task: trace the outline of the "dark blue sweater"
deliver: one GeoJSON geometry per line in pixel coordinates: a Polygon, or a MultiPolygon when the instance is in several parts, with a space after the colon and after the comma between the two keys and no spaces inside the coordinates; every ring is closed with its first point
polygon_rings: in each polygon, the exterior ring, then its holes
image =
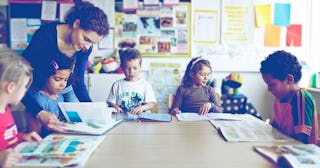
{"type": "MultiPolygon", "coordinates": [[[[33,82],[32,87],[36,87],[36,84],[40,81],[39,75],[47,68],[51,61],[55,56],[59,56],[63,55],[58,48],[57,35],[57,31],[56,27],[58,23],[51,23],[42,26],[35,32],[30,43],[26,49],[23,53],[23,57],[27,59],[33,68],[34,81],[33,82]]],[[[76,95],[80,102],[91,102],[88,92],[85,85],[84,79],[84,75],[88,58],[93,48],[88,49],[90,50],[84,52],[82,51],[76,52],[73,57],[75,60],[75,66],[72,75],[69,79],[67,86],[72,85],[76,95]]],[[[35,99],[33,94],[29,89],[24,97],[22,101],[25,106],[27,111],[33,113],[31,114],[36,115],[42,110],[42,108],[35,99]]]]}

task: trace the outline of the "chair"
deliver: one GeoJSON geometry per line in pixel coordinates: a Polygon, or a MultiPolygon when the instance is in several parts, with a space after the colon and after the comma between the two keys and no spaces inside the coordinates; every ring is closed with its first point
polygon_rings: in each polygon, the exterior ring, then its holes
{"type": "Polygon", "coordinates": [[[319,129],[320,125],[320,114],[318,111],[318,134],[319,138],[318,136],[318,142],[317,144],[320,148],[320,127],[319,129]]]}
{"type": "Polygon", "coordinates": [[[28,131],[28,126],[26,118],[26,113],[24,105],[21,103],[20,103],[16,106],[10,106],[10,110],[11,108],[13,118],[17,126],[18,131],[20,132],[24,132],[28,131]]]}
{"type": "Polygon", "coordinates": [[[175,94],[171,93],[169,93],[168,98],[168,105],[169,111],[171,108],[173,103],[174,97],[175,94]]]}

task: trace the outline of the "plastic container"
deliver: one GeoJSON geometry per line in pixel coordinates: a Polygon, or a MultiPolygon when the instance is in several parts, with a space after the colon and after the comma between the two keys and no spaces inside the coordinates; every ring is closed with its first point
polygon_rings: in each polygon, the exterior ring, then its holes
{"type": "Polygon", "coordinates": [[[102,67],[105,72],[111,72],[116,71],[119,67],[118,63],[116,59],[110,59],[112,60],[107,60],[102,63],[102,67]]]}

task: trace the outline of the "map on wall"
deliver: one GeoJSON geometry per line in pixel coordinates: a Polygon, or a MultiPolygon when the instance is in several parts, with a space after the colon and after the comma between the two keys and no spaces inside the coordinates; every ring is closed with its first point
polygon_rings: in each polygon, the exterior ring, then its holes
{"type": "Polygon", "coordinates": [[[171,93],[175,94],[177,89],[181,82],[182,76],[183,75],[181,71],[180,70],[180,64],[178,63],[159,63],[154,62],[150,63],[150,75],[149,79],[156,96],[157,100],[158,110],[159,113],[168,113],[168,99],[169,93],[171,93]]]}
{"type": "Polygon", "coordinates": [[[123,11],[122,6],[122,2],[116,2],[115,9],[115,46],[122,40],[127,39],[133,39],[136,43],[136,48],[145,56],[190,56],[190,47],[191,43],[190,38],[190,24],[191,20],[190,15],[190,3],[181,3],[175,6],[163,6],[160,2],[158,6],[146,6],[140,2],[137,10],[128,12],[123,11]]]}

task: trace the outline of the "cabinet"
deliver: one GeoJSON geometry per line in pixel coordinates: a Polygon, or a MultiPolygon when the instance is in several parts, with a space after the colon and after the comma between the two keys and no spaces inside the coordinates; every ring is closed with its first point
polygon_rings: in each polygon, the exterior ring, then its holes
{"type": "Polygon", "coordinates": [[[125,77],[124,74],[106,74],[100,73],[102,74],[97,74],[88,73],[85,77],[87,88],[92,101],[99,101],[106,102],[108,96],[113,83],[116,81],[125,77]]]}
{"type": "MultiPolygon", "coordinates": [[[[89,94],[90,98],[91,96],[92,101],[99,101],[106,102],[108,96],[111,89],[113,83],[118,80],[121,79],[125,78],[125,75],[123,74],[111,73],[102,73],[98,74],[88,73],[85,76],[85,81],[89,94]]],[[[140,73],[140,77],[148,81],[148,71],[141,71],[140,73]]]]}

